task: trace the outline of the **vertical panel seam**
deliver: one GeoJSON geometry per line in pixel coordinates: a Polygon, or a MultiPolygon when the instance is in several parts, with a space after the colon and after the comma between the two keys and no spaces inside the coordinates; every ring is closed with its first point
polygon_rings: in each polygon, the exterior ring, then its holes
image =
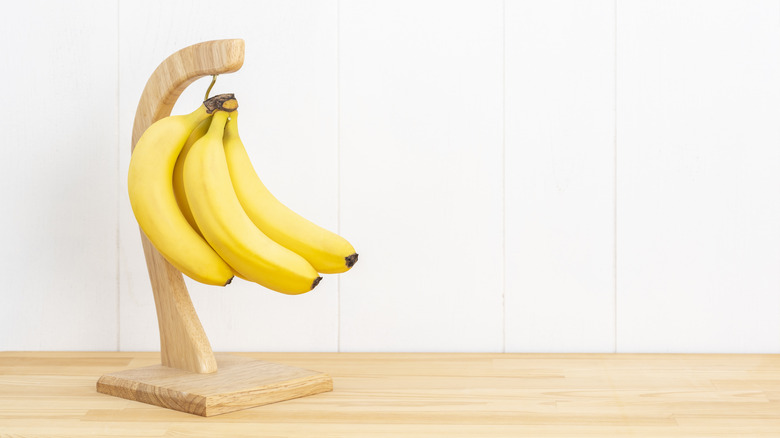
{"type": "Polygon", "coordinates": [[[506,0],[502,0],[502,5],[502,148],[501,152],[502,174],[502,203],[501,207],[502,211],[502,291],[501,297],[502,307],[502,353],[506,353],[506,279],[507,263],[506,250],[507,246],[506,239],[506,0]]]}
{"type": "Polygon", "coordinates": [[[121,252],[120,231],[120,222],[121,177],[120,157],[121,151],[120,126],[120,38],[120,0],[116,0],[116,7],[116,99],[115,103],[116,117],[116,203],[116,232],[115,236],[116,242],[116,261],[115,266],[116,272],[115,277],[116,283],[116,303],[115,307],[116,313],[116,351],[121,351],[121,323],[120,319],[121,311],[120,305],[121,301],[120,257],[121,252]]]}
{"type": "MultiPolygon", "coordinates": [[[[340,80],[341,76],[340,65],[340,0],[336,0],[336,58],[337,64],[336,68],[337,78],[336,84],[337,98],[337,145],[336,149],[337,155],[337,161],[336,165],[337,175],[337,233],[341,234],[341,110],[340,99],[341,95],[340,86],[340,80]]],[[[341,277],[337,276],[337,283],[337,352],[341,352],[341,277]]]]}
{"type": "Polygon", "coordinates": [[[617,255],[617,245],[618,233],[617,228],[618,176],[618,162],[617,158],[618,150],[617,137],[618,133],[617,120],[617,93],[618,89],[617,84],[617,63],[618,49],[617,45],[618,31],[618,27],[617,23],[618,17],[617,10],[618,4],[617,0],[614,0],[614,31],[613,36],[614,40],[613,79],[614,116],[613,123],[614,134],[613,157],[613,226],[614,230],[613,239],[613,280],[614,296],[613,301],[614,323],[614,353],[618,353],[618,285],[617,281],[618,273],[617,268],[618,264],[617,255]]]}

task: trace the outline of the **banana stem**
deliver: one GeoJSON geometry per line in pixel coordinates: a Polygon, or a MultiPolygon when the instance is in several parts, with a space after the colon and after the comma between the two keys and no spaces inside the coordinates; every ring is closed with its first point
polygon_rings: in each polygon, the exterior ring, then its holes
{"type": "Polygon", "coordinates": [[[205,94],[204,101],[209,99],[209,95],[217,79],[218,74],[216,74],[212,76],[212,80],[205,94]]]}
{"type": "Polygon", "coordinates": [[[234,94],[231,93],[225,94],[216,95],[203,102],[204,105],[208,114],[212,114],[216,111],[224,111],[229,113],[234,111],[238,108],[238,104],[234,94]]]}

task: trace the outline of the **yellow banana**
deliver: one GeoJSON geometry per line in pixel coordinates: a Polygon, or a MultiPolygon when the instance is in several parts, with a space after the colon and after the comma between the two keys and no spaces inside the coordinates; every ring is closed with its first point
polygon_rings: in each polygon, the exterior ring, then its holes
{"type": "Polygon", "coordinates": [[[199,228],[208,242],[224,260],[245,278],[273,290],[288,294],[300,294],[313,289],[321,279],[314,268],[303,258],[273,241],[261,232],[252,222],[242,208],[232,186],[223,148],[223,135],[228,113],[224,111],[216,111],[213,116],[209,131],[191,147],[184,164],[184,183],[187,200],[199,228]]]}
{"type": "Polygon", "coordinates": [[[197,281],[208,284],[223,286],[229,283],[233,276],[232,270],[207,243],[188,223],[178,207],[172,187],[172,175],[177,156],[193,129],[210,114],[207,108],[217,101],[221,106],[220,96],[216,96],[188,115],[173,116],[162,119],[154,123],[146,130],[138,141],[132,154],[128,175],[128,189],[131,206],[141,229],[155,247],[169,262],[183,273],[197,281]]]}
{"type": "MultiPolygon", "coordinates": [[[[211,115],[201,122],[189,136],[179,155],[174,168],[173,175],[173,188],[177,203],[181,211],[194,230],[202,237],[202,234],[197,226],[186,198],[183,177],[184,162],[189,151],[194,143],[206,134],[209,128],[211,121],[211,115]]],[[[241,274],[233,269],[233,275],[246,280],[241,274]]]]}
{"type": "Polygon", "coordinates": [[[237,122],[237,110],[231,114],[225,129],[224,142],[225,154],[233,187],[240,202],[247,215],[260,230],[276,242],[302,256],[320,273],[340,273],[349,270],[357,261],[358,255],[351,244],[344,238],[313,223],[297,214],[279,201],[264,185],[255,171],[238,133],[237,122]]]}
{"type": "Polygon", "coordinates": [[[184,162],[189,151],[194,143],[207,133],[211,120],[211,115],[201,122],[197,126],[188,137],[179,155],[173,170],[173,188],[177,204],[187,221],[198,234],[202,235],[197,226],[186,198],[183,177],[184,162]]]}

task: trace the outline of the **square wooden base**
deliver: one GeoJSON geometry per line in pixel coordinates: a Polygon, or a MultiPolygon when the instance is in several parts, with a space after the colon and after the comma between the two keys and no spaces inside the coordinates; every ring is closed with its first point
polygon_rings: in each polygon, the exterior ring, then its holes
{"type": "Polygon", "coordinates": [[[325,373],[233,355],[216,354],[218,372],[209,374],[198,374],[158,365],[122,371],[104,375],[97,382],[97,392],[203,416],[211,416],[324,392],[332,390],[332,379],[325,373]]]}

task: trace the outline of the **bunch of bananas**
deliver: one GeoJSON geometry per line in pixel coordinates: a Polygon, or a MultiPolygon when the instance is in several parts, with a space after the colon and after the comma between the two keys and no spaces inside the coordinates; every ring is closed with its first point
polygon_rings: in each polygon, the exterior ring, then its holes
{"type": "Polygon", "coordinates": [[[132,209],[143,232],[159,252],[174,266],[192,279],[206,284],[223,286],[230,283],[234,275],[281,293],[298,294],[312,290],[322,280],[318,273],[339,273],[347,271],[356,263],[358,256],[350,243],[343,238],[316,225],[295,213],[276,199],[261,182],[250,161],[237,130],[238,104],[233,94],[221,94],[208,99],[191,114],[166,117],[152,124],[143,134],[135,146],[131,159],[128,177],[128,188],[132,209]]]}

